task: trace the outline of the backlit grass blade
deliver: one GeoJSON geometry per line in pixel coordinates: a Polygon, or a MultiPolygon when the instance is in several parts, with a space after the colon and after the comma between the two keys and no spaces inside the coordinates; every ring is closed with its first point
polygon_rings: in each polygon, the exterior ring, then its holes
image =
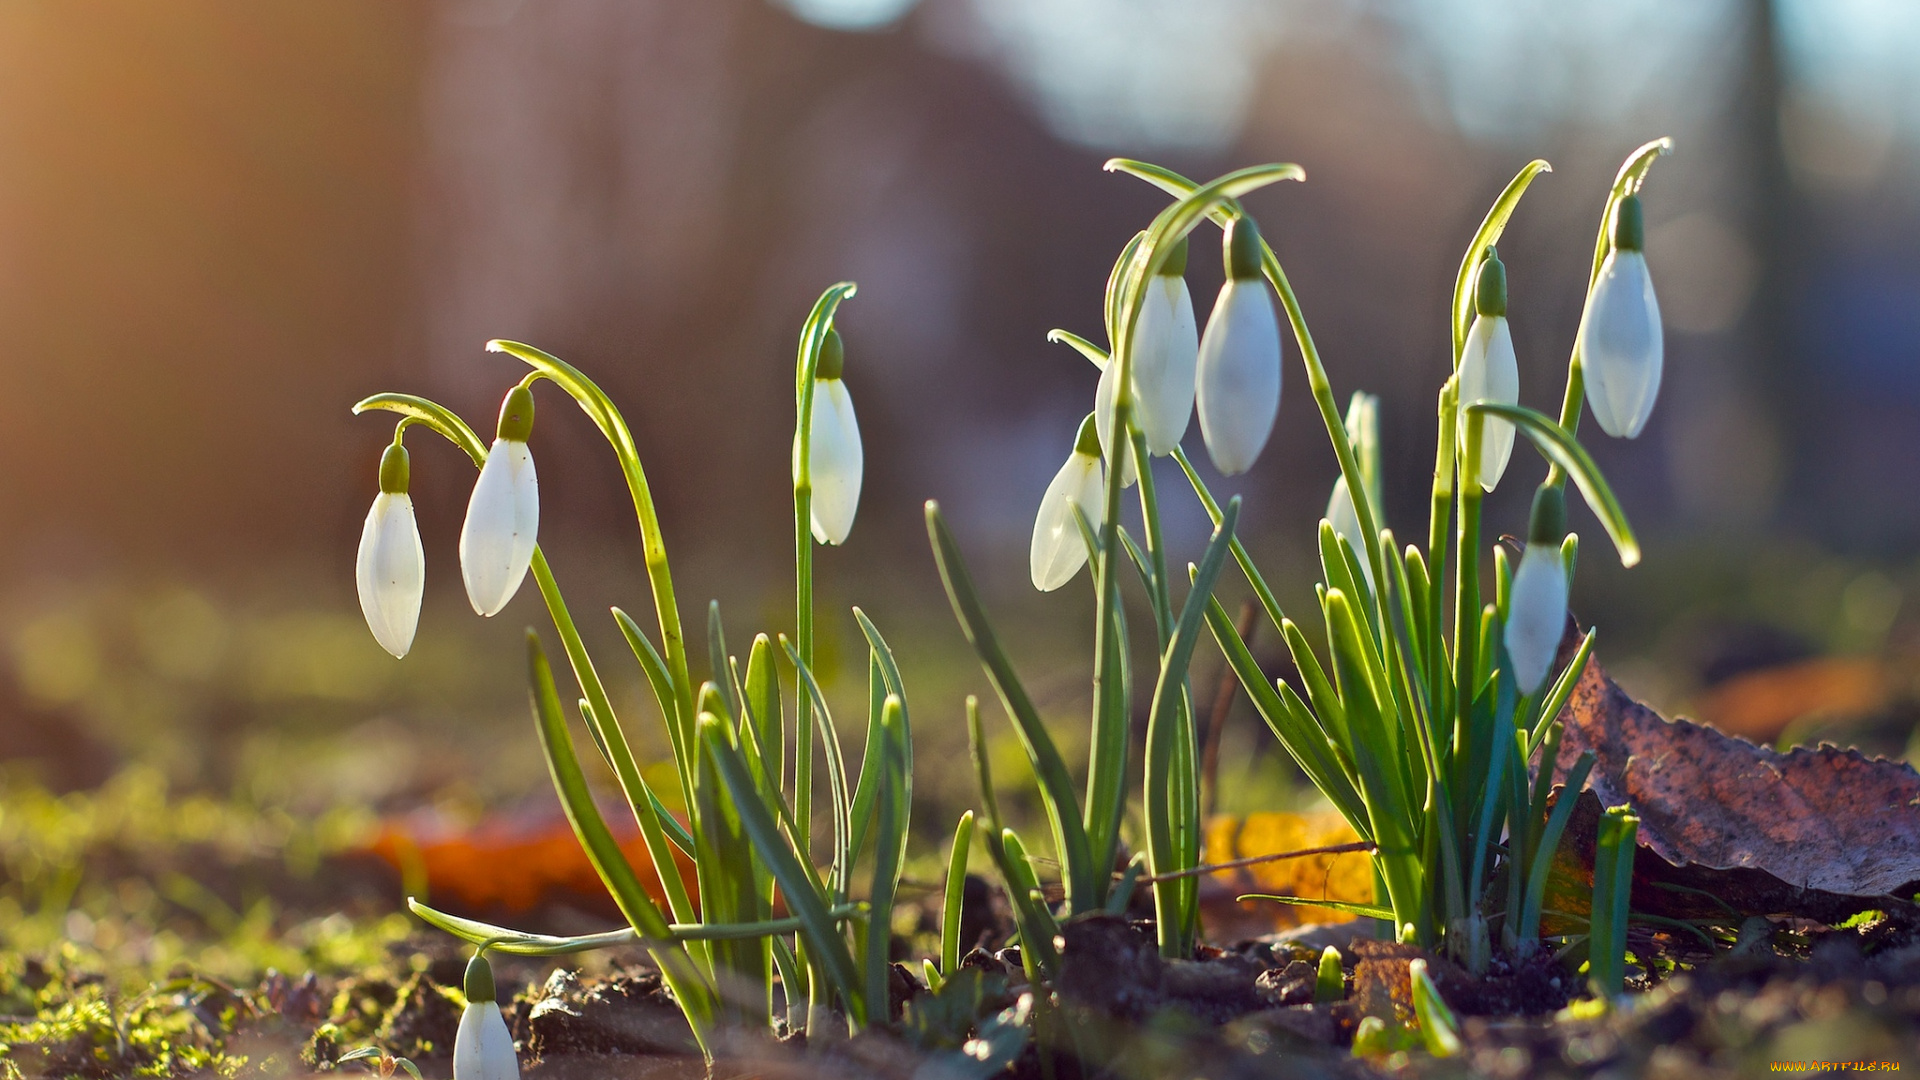
{"type": "Polygon", "coordinates": [[[1363,918],[1369,918],[1391,923],[1394,918],[1394,911],[1385,907],[1339,901],[1283,895],[1250,893],[1237,896],[1236,901],[1262,900],[1297,906],[1314,907],[1363,918]]]}
{"type": "Polygon", "coordinates": [[[1103,371],[1109,360],[1108,350],[1078,335],[1066,330],[1056,328],[1048,332],[1047,339],[1050,343],[1066,344],[1103,371]]]}
{"type": "Polygon", "coordinates": [[[1537,159],[1524,166],[1503,191],[1489,210],[1468,248],[1457,273],[1452,305],[1453,359],[1457,367],[1473,317],[1473,287],[1477,269],[1485,251],[1497,243],[1506,225],[1530,183],[1541,173],[1553,171],[1546,160],[1537,159]]]}
{"type": "Polygon", "coordinates": [[[1589,629],[1569,663],[1562,671],[1544,699],[1536,726],[1530,734],[1527,747],[1529,758],[1544,738],[1549,727],[1558,719],[1587,665],[1597,637],[1597,629],[1589,629]]]}
{"type": "Polygon", "coordinates": [[[951,976],[958,968],[961,951],[960,935],[969,851],[974,831],[974,814],[970,809],[961,815],[949,851],[943,900],[940,969],[944,975],[951,976]]]}
{"type": "Polygon", "coordinates": [[[1566,782],[1541,834],[1527,873],[1525,898],[1516,928],[1516,937],[1524,944],[1537,940],[1540,915],[1553,858],[1560,839],[1595,759],[1592,751],[1584,751],[1569,771],[1566,782]]]}
{"type": "Polygon", "coordinates": [[[925,506],[928,529],[937,563],[954,611],[1025,747],[1041,787],[1041,794],[1063,867],[1070,910],[1089,910],[1097,893],[1092,877],[1095,872],[1073,782],[1065,764],[992,629],[958,548],[935,503],[925,506]]]}
{"type": "Polygon", "coordinates": [[[869,695],[868,722],[862,760],[851,805],[849,853],[849,863],[858,858],[872,824],[883,776],[884,741],[882,735],[884,703],[889,693],[877,654],[869,652],[869,695]]]}
{"type": "Polygon", "coordinates": [[[777,792],[785,789],[785,763],[783,693],[774,656],[771,639],[764,633],[756,636],[750,651],[744,687],[747,712],[753,725],[759,747],[768,764],[771,782],[777,792]]]}
{"type": "Polygon", "coordinates": [[[888,986],[891,934],[891,915],[904,859],[910,818],[910,796],[907,778],[907,724],[900,696],[890,694],[884,705],[882,728],[881,786],[877,811],[876,849],[870,893],[871,916],[866,935],[866,998],[871,1016],[878,1022],[888,1017],[888,986]]]}
{"type": "Polygon", "coordinates": [[[692,745],[681,719],[666,664],[637,623],[620,608],[614,607],[612,613],[643,671],[660,709],[675,757],[677,770],[683,778],[683,797],[691,801],[685,778],[690,776],[692,765],[692,745]]]}
{"type": "Polygon", "coordinates": [[[725,726],[716,719],[699,725],[698,735],[703,753],[709,754],[719,777],[734,794],[742,827],[779,884],[788,907],[802,922],[801,930],[811,957],[818,958],[845,1004],[853,1027],[864,1027],[867,1020],[862,981],[843,936],[838,931],[829,908],[815,889],[813,879],[781,834],[777,824],[758,799],[748,797],[754,788],[744,760],[726,738],[725,726]]]}
{"type": "MultiPolygon", "coordinates": [[[[696,861],[704,923],[756,922],[762,915],[754,871],[753,848],[741,823],[741,808],[748,804],[761,804],[757,789],[731,789],[720,777],[705,740],[696,754],[694,821],[696,861]]],[[[740,1024],[752,1019],[751,1010],[765,1003],[769,960],[764,941],[722,941],[712,946],[712,972],[724,1011],[740,1024]]],[[[731,728],[730,719],[708,710],[725,706],[711,681],[702,688],[702,711],[695,722],[703,729],[712,726],[731,728]]]]}
{"type": "MultiPolygon", "coordinates": [[[[422,920],[454,936],[492,952],[529,956],[555,956],[633,944],[642,940],[632,927],[588,935],[556,936],[529,933],[445,913],[408,898],[409,909],[422,920]]],[[[803,923],[797,916],[751,922],[726,924],[669,924],[672,941],[743,939],[763,937],[799,930],[803,923]]],[[[866,904],[844,904],[830,911],[836,920],[863,916],[868,909],[866,904]]]]}
{"type": "MultiPolygon", "coordinates": [[[[847,848],[850,832],[850,805],[845,778],[845,766],[837,731],[826,703],[811,670],[800,658],[795,648],[783,635],[780,642],[794,666],[811,708],[807,709],[817,727],[824,753],[833,816],[834,852],[830,881],[836,899],[844,899],[847,894],[847,876],[851,870],[847,848]]],[[[809,846],[809,838],[797,835],[796,842],[805,848],[809,846]]]]}
{"type": "MultiPolygon", "coordinates": [[[[1180,717],[1185,698],[1186,674],[1219,573],[1224,565],[1241,505],[1237,496],[1228,503],[1194,575],[1192,585],[1162,660],[1149,718],[1146,741],[1143,801],[1148,833],[1149,868],[1156,878],[1189,868],[1180,830],[1197,828],[1174,771],[1179,764],[1177,742],[1182,736],[1180,717]]],[[[1182,878],[1155,881],[1156,917],[1162,955],[1183,958],[1190,949],[1186,928],[1192,914],[1186,909],[1182,878]]]]}
{"type": "Polygon", "coordinates": [[[1639,545],[1625,514],[1598,467],[1573,435],[1549,418],[1531,409],[1489,401],[1463,403],[1462,410],[1509,420],[1532,441],[1546,459],[1573,479],[1591,510],[1601,522],[1614,544],[1624,567],[1631,567],[1641,559],[1639,545]]]}

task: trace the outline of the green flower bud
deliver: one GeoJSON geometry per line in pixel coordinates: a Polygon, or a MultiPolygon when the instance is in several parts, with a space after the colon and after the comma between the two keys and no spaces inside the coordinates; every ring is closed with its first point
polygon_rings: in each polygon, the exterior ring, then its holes
{"type": "Polygon", "coordinates": [[[522,443],[528,442],[534,420],[534,402],[531,392],[527,387],[516,385],[505,397],[501,408],[497,430],[497,438],[522,443]]]}
{"type": "Polygon", "coordinates": [[[496,991],[494,979],[490,964],[483,952],[476,952],[468,964],[464,979],[464,992],[469,1002],[492,1002],[496,1000],[496,991]]]}
{"type": "Polygon", "coordinates": [[[409,456],[406,448],[397,441],[388,446],[383,453],[379,470],[379,479],[380,491],[385,494],[405,494],[408,490],[410,477],[409,456]]]}
{"type": "Polygon", "coordinates": [[[1492,247],[1486,249],[1486,256],[1479,266],[1475,294],[1475,312],[1482,316],[1506,316],[1508,304],[1506,270],[1492,247]]]}
{"type": "Polygon", "coordinates": [[[1228,279],[1237,280],[1259,279],[1262,275],[1262,261],[1261,238],[1258,226],[1250,216],[1243,215],[1232,220],[1226,228],[1223,242],[1228,279]]]}
{"type": "Polygon", "coordinates": [[[829,327],[821,348],[816,371],[816,379],[829,380],[842,378],[844,362],[844,344],[836,329],[829,327]]]}
{"type": "Polygon", "coordinates": [[[1637,195],[1627,195],[1617,202],[1612,232],[1612,245],[1616,250],[1633,251],[1643,251],[1645,230],[1642,207],[1637,195]]]}

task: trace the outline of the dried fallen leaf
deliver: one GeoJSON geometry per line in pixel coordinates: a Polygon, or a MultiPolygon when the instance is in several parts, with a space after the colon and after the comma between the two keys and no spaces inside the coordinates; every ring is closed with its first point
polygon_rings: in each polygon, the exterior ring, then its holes
{"type": "Polygon", "coordinates": [[[1561,717],[1566,731],[1557,769],[1560,777],[1583,750],[1593,750],[1596,760],[1588,784],[1603,805],[1630,805],[1640,817],[1639,842],[1674,867],[1725,874],[1686,875],[1686,883],[1733,902],[1734,893],[1760,913],[1792,912],[1822,919],[1867,906],[1866,900],[1910,899],[1920,887],[1920,777],[1911,766],[1825,745],[1784,754],[1685,720],[1670,721],[1630,698],[1594,661],[1589,664],[1561,717]]]}
{"type": "MultiPolygon", "coordinates": [[[[1237,895],[1263,893],[1367,904],[1374,903],[1370,856],[1362,851],[1269,862],[1210,873],[1201,879],[1202,914],[1210,937],[1223,942],[1311,922],[1345,922],[1353,917],[1326,909],[1258,901],[1236,902],[1237,895]]],[[[1209,819],[1203,861],[1210,864],[1353,842],[1359,838],[1336,812],[1307,814],[1272,812],[1237,816],[1219,815],[1209,819]]]]}
{"type": "Polygon", "coordinates": [[[1892,681],[1884,665],[1874,658],[1822,657],[1740,674],[1715,686],[1697,701],[1701,720],[1726,733],[1772,742],[1796,720],[1811,716],[1839,719],[1870,715],[1888,704],[1892,681]]]}

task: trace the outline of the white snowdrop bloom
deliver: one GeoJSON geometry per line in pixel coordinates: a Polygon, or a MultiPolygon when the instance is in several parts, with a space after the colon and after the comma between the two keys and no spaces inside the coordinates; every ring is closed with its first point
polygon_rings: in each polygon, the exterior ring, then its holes
{"type": "Polygon", "coordinates": [[[816,542],[838,545],[845,542],[856,516],[863,476],[864,460],[862,443],[852,401],[842,379],[843,348],[837,331],[829,331],[817,370],[811,409],[809,478],[811,485],[811,530],[816,542]]]}
{"type": "MultiPolygon", "coordinates": [[[[1113,421],[1117,363],[1110,359],[1102,370],[1096,389],[1096,399],[1094,412],[1096,437],[1102,453],[1108,462],[1114,460],[1116,456],[1108,451],[1107,442],[1113,421]]],[[[1138,480],[1137,469],[1130,449],[1123,447],[1117,458],[1121,462],[1122,487],[1130,487],[1138,480]]]]}
{"type": "Polygon", "coordinates": [[[1611,252],[1606,256],[1587,300],[1579,332],[1579,346],[1588,402],[1597,423],[1609,436],[1635,438],[1642,432],[1655,404],[1662,378],[1664,347],[1660,312],[1643,251],[1644,229],[1638,196],[1626,196],[1617,205],[1611,252]]]}
{"type": "Polygon", "coordinates": [[[1043,495],[1033,530],[1030,560],[1031,579],[1037,591],[1053,591],[1072,579],[1087,561],[1087,547],[1074,513],[1076,504],[1096,531],[1104,525],[1105,476],[1092,414],[1082,422],[1073,452],[1054,477],[1043,495]]]}
{"type": "Polygon", "coordinates": [[[1569,584],[1560,546],[1565,533],[1564,497],[1558,487],[1542,484],[1535,497],[1526,549],[1513,579],[1504,636],[1517,687],[1523,695],[1538,692],[1551,668],[1563,633],[1568,608],[1569,584]]]}
{"type": "Polygon", "coordinates": [[[534,416],[532,395],[525,387],[516,386],[503,401],[498,432],[472,493],[459,542],[459,554],[466,591],[476,613],[489,617],[503,609],[516,593],[525,576],[537,542],[539,500],[536,473],[527,443],[534,416]]]}
{"type": "Polygon", "coordinates": [[[1325,518],[1338,536],[1344,538],[1353,549],[1369,588],[1373,586],[1371,565],[1365,544],[1365,535],[1362,530],[1350,489],[1343,474],[1336,480],[1326,509],[1325,518]]]}
{"type": "Polygon", "coordinates": [[[414,638],[423,595],[425,559],[409,492],[408,452],[396,440],[383,454],[380,470],[380,490],[366,518],[357,555],[356,582],[363,614],[378,643],[398,659],[406,655],[414,638]]]}
{"type": "Polygon", "coordinates": [[[1199,342],[1191,298],[1184,279],[1187,245],[1184,238],[1160,270],[1147,284],[1133,338],[1133,378],[1140,426],[1152,455],[1167,456],[1179,445],[1187,430],[1194,406],[1196,370],[1199,342]]]}
{"type": "Polygon", "coordinates": [[[465,992],[468,1002],[459,1021],[454,1043],[452,1064],[454,1080],[519,1080],[519,1068],[513,1040],[497,1001],[490,965],[483,955],[476,955],[469,963],[465,979],[465,992]]]}
{"type": "MultiPolygon", "coordinates": [[[[1487,258],[1480,265],[1475,293],[1476,315],[1466,336],[1458,372],[1459,401],[1464,404],[1480,400],[1518,404],[1519,384],[1517,362],[1506,315],[1507,305],[1506,276],[1504,266],[1490,248],[1487,258]]],[[[1480,460],[1476,478],[1484,490],[1493,491],[1508,465],[1517,430],[1510,421],[1489,417],[1481,418],[1480,460]]],[[[1462,447],[1471,417],[1463,412],[1460,418],[1462,447]]]]}
{"type": "Polygon", "coordinates": [[[1213,464],[1224,475],[1236,475],[1251,467],[1269,437],[1279,406],[1282,382],[1280,333],[1271,295],[1261,275],[1259,233],[1252,219],[1242,216],[1228,226],[1225,239],[1228,278],[1217,299],[1199,347],[1197,363],[1197,405],[1203,436],[1213,464]]]}

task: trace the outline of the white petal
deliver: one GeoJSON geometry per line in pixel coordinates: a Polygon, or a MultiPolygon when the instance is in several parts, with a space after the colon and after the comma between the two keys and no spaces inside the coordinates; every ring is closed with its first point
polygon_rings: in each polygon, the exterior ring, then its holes
{"type": "Polygon", "coordinates": [[[1052,591],[1067,583],[1087,561],[1086,545],[1073,512],[1076,503],[1096,530],[1104,524],[1105,471],[1099,458],[1075,452],[1066,461],[1048,486],[1036,517],[1031,546],[1030,573],[1035,588],[1041,591],[1052,591]]]}
{"type": "MultiPolygon", "coordinates": [[[[1095,417],[1096,434],[1100,441],[1104,458],[1110,462],[1116,457],[1108,445],[1108,435],[1113,417],[1116,364],[1110,361],[1102,371],[1096,390],[1095,417]]],[[[1122,487],[1131,487],[1137,480],[1137,469],[1129,449],[1118,455],[1122,465],[1122,487]]]]}
{"type": "Polygon", "coordinates": [[[1518,690],[1529,695],[1539,689],[1552,665],[1564,630],[1568,601],[1568,580],[1558,545],[1529,543],[1514,577],[1504,636],[1518,690]]]}
{"type": "Polygon", "coordinates": [[[1368,586],[1372,588],[1372,569],[1365,544],[1365,535],[1362,530],[1344,474],[1336,480],[1330,497],[1325,516],[1337,535],[1344,538],[1352,546],[1368,586]]]}
{"type": "MultiPolygon", "coordinates": [[[[1516,359],[1507,318],[1476,316],[1470,328],[1463,350],[1459,373],[1459,400],[1463,405],[1480,399],[1516,405],[1519,399],[1519,379],[1516,359]]],[[[1480,480],[1483,490],[1492,491],[1500,480],[1508,463],[1515,437],[1515,426],[1509,421],[1492,418],[1482,418],[1480,480]]],[[[1461,416],[1461,435],[1463,447],[1469,417],[1461,416]]]]}
{"type": "Polygon", "coordinates": [[[1643,253],[1626,249],[1608,254],[1584,310],[1579,336],[1587,398],[1597,423],[1609,436],[1634,438],[1643,430],[1656,401],[1662,377],[1664,344],[1659,308],[1643,253]]]}
{"type": "Polygon", "coordinates": [[[1203,434],[1212,462],[1223,475],[1234,475],[1250,468],[1266,442],[1276,417],[1281,391],[1280,336],[1273,304],[1264,281],[1231,279],[1222,287],[1200,345],[1197,364],[1197,405],[1203,434]]]}
{"type": "Polygon", "coordinates": [[[812,484],[811,529],[817,542],[839,545],[845,541],[855,519],[862,483],[864,463],[862,442],[851,399],[842,379],[817,379],[812,406],[810,479],[812,484]]]}
{"type": "Polygon", "coordinates": [[[377,495],[365,521],[357,557],[356,580],[361,606],[370,630],[382,647],[397,658],[406,656],[415,635],[424,587],[424,554],[410,497],[407,493],[383,493],[377,495]]]}
{"type": "Polygon", "coordinates": [[[519,1080],[519,1069],[512,1037],[496,1001],[469,1002],[464,1010],[456,1032],[452,1065],[454,1080],[519,1080]]]}
{"type": "Polygon", "coordinates": [[[1165,456],[1178,446],[1187,429],[1194,405],[1198,339],[1191,299],[1183,277],[1156,275],[1148,285],[1135,331],[1133,376],[1142,424],[1151,454],[1165,456]]]}
{"type": "Polygon", "coordinates": [[[513,598],[524,578],[537,542],[538,496],[536,473],[528,446],[521,442],[496,439],[474,488],[460,538],[459,553],[466,590],[474,610],[485,617],[495,615],[513,598]]]}

